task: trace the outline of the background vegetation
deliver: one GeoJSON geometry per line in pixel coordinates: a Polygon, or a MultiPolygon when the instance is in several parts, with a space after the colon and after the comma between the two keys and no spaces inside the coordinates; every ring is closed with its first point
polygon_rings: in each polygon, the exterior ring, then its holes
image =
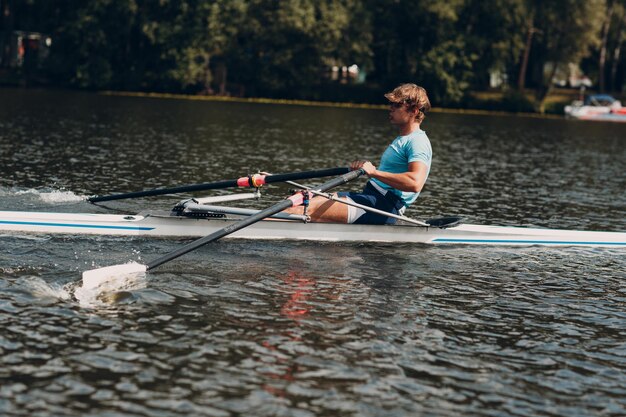
{"type": "Polygon", "coordinates": [[[437,105],[455,106],[476,105],[481,100],[470,93],[490,89],[490,76],[503,80],[498,106],[518,110],[542,110],[556,79],[566,79],[571,65],[580,66],[600,90],[621,91],[624,87],[626,60],[621,50],[626,38],[626,0],[449,0],[445,1],[409,0],[65,0],[1,0],[2,66],[8,66],[11,34],[16,30],[41,32],[52,36],[51,51],[42,70],[48,84],[81,88],[193,93],[367,102],[380,102],[380,92],[401,82],[414,81],[426,87],[437,105]],[[341,69],[358,65],[359,75],[341,69]]]}

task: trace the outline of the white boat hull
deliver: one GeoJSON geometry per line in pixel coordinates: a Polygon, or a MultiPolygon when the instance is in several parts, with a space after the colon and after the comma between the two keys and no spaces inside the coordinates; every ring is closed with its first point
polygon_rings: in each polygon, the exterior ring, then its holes
{"type": "Polygon", "coordinates": [[[599,103],[593,104],[584,104],[584,106],[580,100],[571,105],[565,106],[564,110],[566,117],[582,120],[607,121],[616,122],[626,122],[626,108],[622,107],[620,101],[615,101],[611,104],[601,105],[599,103]]]}
{"type": "MultiPolygon", "coordinates": [[[[533,228],[489,226],[465,224],[446,229],[428,228],[410,225],[377,226],[373,225],[354,225],[323,223],[306,223],[272,219],[259,222],[232,234],[228,238],[310,240],[317,241],[388,242],[438,244],[507,245],[524,245],[615,247],[626,248],[626,232],[606,232],[574,231],[533,228]]],[[[22,233],[162,237],[186,237],[193,238],[205,236],[236,221],[233,215],[227,219],[216,218],[198,219],[171,216],[162,213],[131,215],[83,214],[0,211],[0,233],[22,233]]]]}
{"type": "Polygon", "coordinates": [[[617,122],[626,123],[626,114],[620,113],[592,113],[578,112],[580,113],[573,112],[567,115],[574,119],[582,120],[601,121],[617,122]]]}

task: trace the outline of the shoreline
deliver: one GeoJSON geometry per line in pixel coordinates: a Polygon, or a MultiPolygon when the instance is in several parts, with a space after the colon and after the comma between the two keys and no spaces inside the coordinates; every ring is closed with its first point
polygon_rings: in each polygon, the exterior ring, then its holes
{"type": "MultiPolygon", "coordinates": [[[[387,110],[389,106],[381,104],[371,104],[317,101],[307,100],[283,99],[259,98],[247,98],[223,96],[195,95],[168,93],[156,93],[130,92],[105,90],[103,91],[98,91],[97,94],[112,96],[167,99],[225,102],[250,103],[263,104],[274,104],[339,108],[367,109],[376,110],[387,110]]],[[[469,109],[463,109],[435,107],[429,111],[433,113],[492,116],[511,116],[537,118],[543,119],[562,120],[566,118],[563,116],[552,114],[545,114],[525,112],[513,112],[493,110],[469,109]]]]}

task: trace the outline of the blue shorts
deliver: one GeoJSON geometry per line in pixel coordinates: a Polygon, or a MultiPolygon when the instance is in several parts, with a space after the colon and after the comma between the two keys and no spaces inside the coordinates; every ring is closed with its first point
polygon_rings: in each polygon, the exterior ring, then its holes
{"type": "MultiPolygon", "coordinates": [[[[359,193],[353,192],[340,192],[336,194],[340,197],[346,197],[359,204],[394,214],[399,214],[401,209],[404,207],[404,202],[395,194],[389,191],[384,195],[378,190],[368,181],[363,191],[359,193]]],[[[396,219],[375,213],[366,211],[351,223],[358,224],[394,224],[396,219]]]]}

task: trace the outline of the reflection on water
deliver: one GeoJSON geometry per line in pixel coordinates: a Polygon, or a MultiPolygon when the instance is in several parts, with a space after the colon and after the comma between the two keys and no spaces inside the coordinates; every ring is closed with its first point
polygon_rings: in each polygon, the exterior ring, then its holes
{"type": "MultiPolygon", "coordinates": [[[[83,270],[115,263],[150,260],[179,246],[183,241],[132,238],[0,235],[0,415],[238,416],[541,415],[626,415],[625,285],[626,261],[619,249],[447,247],[289,242],[225,241],[206,246],[148,274],[146,282],[102,295],[92,307],[81,307],[73,293],[83,270]]],[[[86,195],[232,178],[258,170],[281,172],[338,166],[358,156],[377,160],[391,134],[383,111],[122,98],[70,93],[2,90],[0,94],[0,209],[107,212],[80,200],[86,195]]],[[[460,213],[476,223],[536,225],[577,229],[626,230],[623,126],[507,117],[486,117],[434,114],[424,126],[433,140],[435,162],[427,187],[410,214],[421,217],[460,213]]],[[[130,212],[171,206],[180,196],[115,202],[110,207],[130,212]]],[[[289,187],[273,186],[264,190],[270,202],[283,196],[289,187]]]]}

